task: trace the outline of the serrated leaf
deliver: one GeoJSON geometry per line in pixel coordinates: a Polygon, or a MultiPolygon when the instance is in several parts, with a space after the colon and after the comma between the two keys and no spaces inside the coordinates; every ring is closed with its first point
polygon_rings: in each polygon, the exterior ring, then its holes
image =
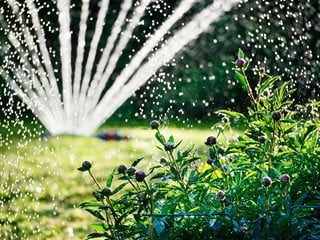
{"type": "Polygon", "coordinates": [[[244,51],[243,53],[242,49],[239,48],[238,51],[238,56],[239,60],[240,58],[244,58],[244,51]]]}
{"type": "Polygon", "coordinates": [[[132,163],[132,166],[135,167],[137,166],[144,157],[140,158],[139,158],[132,163]]]}
{"type": "Polygon", "coordinates": [[[115,171],[114,169],[111,174],[107,177],[106,183],[106,187],[109,187],[110,188],[112,184],[113,179],[115,171]]]}
{"type": "Polygon", "coordinates": [[[236,72],[236,77],[239,82],[246,92],[250,91],[249,90],[249,87],[246,80],[245,79],[244,74],[243,76],[240,72],[236,71],[235,74],[236,72]]]}

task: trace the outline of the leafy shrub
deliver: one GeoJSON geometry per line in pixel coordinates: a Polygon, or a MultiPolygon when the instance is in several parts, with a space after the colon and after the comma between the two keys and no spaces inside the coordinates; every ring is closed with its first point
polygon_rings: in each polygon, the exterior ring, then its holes
{"type": "Polygon", "coordinates": [[[320,102],[313,102],[305,106],[294,106],[290,96],[294,90],[290,89],[287,82],[280,82],[279,77],[269,75],[259,69],[257,85],[253,88],[246,75],[250,62],[239,49],[235,70],[236,77],[251,100],[252,104],[247,114],[226,110],[217,111],[222,120],[213,126],[217,131],[217,136],[209,136],[205,142],[209,153],[208,157],[198,156],[193,146],[183,150],[173,136],[167,138],[160,132],[158,121],[152,121],[150,125],[160,146],[158,147],[163,153],[163,157],[148,171],[138,170],[138,165],[142,158],[134,161],[130,167],[121,165],[108,176],[104,187],[97,182],[91,170],[91,162],[85,162],[78,170],[88,171],[98,188],[93,194],[95,201],[80,203],[80,207],[85,209],[100,221],[92,225],[97,232],[89,234],[86,238],[123,239],[304,239],[316,239],[320,237],[319,210],[320,206],[319,111],[320,102]],[[221,135],[239,126],[246,127],[243,135],[224,141],[220,141],[221,135]]]}

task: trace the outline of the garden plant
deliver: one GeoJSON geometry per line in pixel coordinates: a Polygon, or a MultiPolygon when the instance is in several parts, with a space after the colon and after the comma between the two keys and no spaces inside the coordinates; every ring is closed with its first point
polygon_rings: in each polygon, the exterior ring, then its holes
{"type": "Polygon", "coordinates": [[[87,239],[97,238],[112,239],[320,239],[320,175],[319,102],[313,101],[303,106],[297,105],[291,95],[295,89],[290,89],[289,84],[276,76],[272,76],[261,70],[249,70],[250,60],[245,57],[243,51],[239,49],[238,58],[235,62],[235,74],[238,81],[248,95],[251,103],[246,114],[228,110],[217,111],[222,120],[212,126],[216,131],[204,141],[208,149],[208,156],[199,156],[194,145],[189,146],[185,149],[181,149],[181,143],[172,136],[167,137],[162,134],[160,123],[156,120],[151,121],[150,125],[158,142],[159,151],[163,151],[163,157],[149,169],[140,169],[139,164],[143,158],[133,161],[131,166],[121,165],[108,174],[105,183],[98,182],[94,175],[94,164],[86,160],[79,169],[92,177],[94,183],[93,200],[81,203],[79,207],[84,209],[96,218],[97,222],[92,224],[92,233],[87,235],[87,239]],[[226,140],[221,140],[226,131],[231,131],[240,127],[244,129],[243,133],[226,140]]]}

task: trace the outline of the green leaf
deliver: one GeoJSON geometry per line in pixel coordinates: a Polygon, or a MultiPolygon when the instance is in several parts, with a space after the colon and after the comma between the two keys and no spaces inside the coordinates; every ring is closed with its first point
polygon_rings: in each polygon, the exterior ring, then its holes
{"type": "Polygon", "coordinates": [[[155,136],[158,141],[163,145],[165,145],[165,141],[166,143],[165,138],[160,132],[156,132],[155,136]]]}
{"type": "Polygon", "coordinates": [[[123,183],[118,186],[113,190],[112,194],[115,194],[122,190],[128,183],[129,182],[124,182],[126,183],[123,183]]]}
{"type": "Polygon", "coordinates": [[[246,118],[244,114],[238,112],[226,110],[220,110],[216,112],[222,114],[235,118],[239,117],[238,118],[244,119],[246,118]]]}
{"type": "Polygon", "coordinates": [[[171,135],[168,140],[168,142],[174,144],[175,142],[174,137],[171,135]]]}
{"type": "Polygon", "coordinates": [[[236,71],[235,74],[236,72],[236,78],[237,78],[239,82],[245,90],[247,92],[249,91],[249,87],[247,81],[245,80],[245,76],[240,73],[241,72],[236,71]]]}
{"type": "Polygon", "coordinates": [[[174,147],[175,150],[182,142],[182,140],[180,140],[174,147]]]}
{"type": "Polygon", "coordinates": [[[244,58],[245,56],[244,55],[244,51],[243,53],[242,49],[239,48],[238,53],[238,58],[244,58]]]}
{"type": "Polygon", "coordinates": [[[92,233],[88,235],[87,234],[86,239],[92,239],[97,238],[108,237],[108,234],[106,233],[92,233]]]}
{"type": "Polygon", "coordinates": [[[152,176],[150,180],[155,179],[163,178],[166,174],[161,172],[159,173],[158,173],[153,176],[152,176]]]}
{"type": "Polygon", "coordinates": [[[79,204],[78,207],[80,208],[95,207],[101,207],[105,206],[103,204],[99,202],[94,202],[90,201],[88,202],[84,202],[79,204]]]}
{"type": "Polygon", "coordinates": [[[89,209],[91,208],[86,208],[85,210],[87,211],[95,217],[101,220],[105,220],[101,213],[97,210],[89,209]]]}
{"type": "Polygon", "coordinates": [[[139,158],[132,163],[132,166],[135,167],[137,166],[144,157],[140,158],[139,158]]]}
{"type": "Polygon", "coordinates": [[[267,78],[261,85],[258,90],[258,94],[260,95],[263,91],[269,87],[271,87],[275,82],[279,80],[279,77],[277,76],[273,77],[271,76],[267,78]]]}
{"type": "Polygon", "coordinates": [[[113,179],[115,171],[114,169],[111,174],[107,177],[106,183],[106,187],[109,187],[110,188],[112,184],[113,179]]]}
{"type": "Polygon", "coordinates": [[[216,154],[213,148],[210,148],[209,150],[209,154],[210,158],[214,161],[216,160],[216,154]]]}
{"type": "Polygon", "coordinates": [[[108,230],[108,225],[104,223],[95,223],[90,225],[98,232],[103,232],[107,230],[108,230]]]}
{"type": "Polygon", "coordinates": [[[165,229],[165,224],[161,219],[160,221],[159,219],[154,222],[154,227],[158,235],[160,235],[165,229]]]}

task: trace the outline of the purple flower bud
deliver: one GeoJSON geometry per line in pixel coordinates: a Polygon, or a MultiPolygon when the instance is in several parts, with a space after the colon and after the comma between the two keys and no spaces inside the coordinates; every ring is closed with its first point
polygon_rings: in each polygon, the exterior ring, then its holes
{"type": "Polygon", "coordinates": [[[286,183],[290,182],[290,176],[287,174],[282,174],[280,177],[280,181],[284,183],[286,183]]]}
{"type": "Polygon", "coordinates": [[[86,161],[83,161],[81,167],[78,168],[79,171],[84,171],[82,172],[90,170],[92,166],[92,162],[88,160],[84,160],[86,161]]]}
{"type": "Polygon", "coordinates": [[[224,199],[225,195],[225,193],[224,192],[220,190],[220,192],[219,190],[216,194],[216,197],[219,199],[224,199]]]}
{"type": "Polygon", "coordinates": [[[135,177],[138,182],[140,182],[144,181],[144,180],[146,176],[145,172],[142,170],[137,171],[135,173],[135,177]]]}
{"type": "Polygon", "coordinates": [[[150,123],[151,129],[158,129],[158,128],[160,125],[159,121],[155,120],[152,120],[150,123]]]}
{"type": "Polygon", "coordinates": [[[212,165],[214,162],[210,157],[207,161],[207,164],[212,165]]]}
{"type": "Polygon", "coordinates": [[[264,143],[266,140],[265,136],[261,135],[263,136],[259,136],[258,139],[258,140],[260,143],[264,143]]]}
{"type": "Polygon", "coordinates": [[[206,141],[205,144],[208,146],[212,146],[216,144],[217,142],[216,137],[213,136],[209,136],[206,141]]]}
{"type": "Polygon", "coordinates": [[[120,164],[118,167],[118,172],[121,174],[125,173],[126,169],[127,171],[127,166],[123,164],[120,164]]]}
{"type": "Polygon", "coordinates": [[[277,111],[273,111],[275,112],[272,112],[272,119],[275,121],[279,121],[281,118],[281,112],[277,111]]]}
{"type": "Polygon", "coordinates": [[[242,68],[246,62],[245,59],[241,58],[240,58],[236,60],[236,63],[238,67],[242,68]]]}
{"type": "Polygon", "coordinates": [[[271,185],[272,183],[272,181],[270,177],[266,176],[267,177],[263,177],[261,181],[264,186],[267,187],[271,185]]]}

